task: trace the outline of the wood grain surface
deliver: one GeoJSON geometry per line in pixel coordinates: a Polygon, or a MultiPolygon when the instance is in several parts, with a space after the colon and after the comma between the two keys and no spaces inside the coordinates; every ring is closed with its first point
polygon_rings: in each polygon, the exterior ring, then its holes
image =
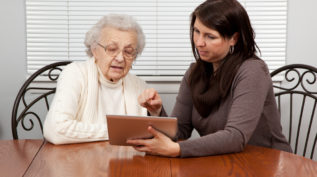
{"type": "Polygon", "coordinates": [[[42,177],[94,177],[101,176],[105,177],[109,176],[114,177],[140,177],[144,176],[149,177],[155,176],[166,177],[171,175],[170,164],[169,158],[145,155],[146,154],[135,151],[132,147],[124,146],[115,146],[111,145],[107,142],[95,142],[91,143],[87,143],[67,145],[53,145],[47,142],[35,159],[25,176],[42,177]]]}
{"type": "Polygon", "coordinates": [[[43,142],[43,140],[4,140],[0,141],[0,176],[3,177],[18,177],[23,176],[23,175],[31,163],[36,154],[39,150],[43,142]]]}
{"type": "Polygon", "coordinates": [[[126,146],[115,146],[111,145],[107,142],[98,142],[64,145],[55,145],[45,142],[41,148],[42,140],[9,140],[7,141],[0,141],[0,176],[8,177],[13,176],[38,177],[107,177],[189,177],[293,177],[317,177],[317,162],[294,154],[268,148],[248,145],[243,152],[213,156],[194,158],[169,158],[157,156],[146,155],[143,153],[135,151],[132,147],[126,146]]]}
{"type": "Polygon", "coordinates": [[[188,158],[182,159],[176,158],[172,159],[172,176],[175,177],[248,177],[317,177],[317,162],[311,160],[294,154],[277,150],[262,147],[252,146],[248,145],[243,152],[223,155],[195,158],[188,158]]]}

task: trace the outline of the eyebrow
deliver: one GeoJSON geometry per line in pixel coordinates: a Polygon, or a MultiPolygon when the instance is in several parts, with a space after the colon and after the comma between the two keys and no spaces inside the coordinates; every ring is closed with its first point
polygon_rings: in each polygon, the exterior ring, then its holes
{"type": "MultiPolygon", "coordinates": [[[[106,45],[115,45],[119,46],[119,44],[117,43],[118,42],[112,41],[108,44],[106,45]]],[[[128,45],[122,47],[125,48],[129,47],[134,48],[132,44],[128,44],[128,45]]]]}
{"type": "Polygon", "coordinates": [[[118,45],[118,43],[113,41],[111,41],[106,45],[118,45]]]}
{"type": "MultiPolygon", "coordinates": [[[[210,35],[216,37],[220,37],[218,35],[213,33],[207,32],[208,33],[204,33],[204,35],[210,35]]],[[[194,25],[193,28],[194,30],[198,30],[200,32],[202,31],[200,30],[194,25]]],[[[214,31],[216,31],[215,29],[214,31]]]]}
{"type": "Polygon", "coordinates": [[[123,47],[125,48],[129,47],[134,48],[132,44],[129,44],[123,47]]]}

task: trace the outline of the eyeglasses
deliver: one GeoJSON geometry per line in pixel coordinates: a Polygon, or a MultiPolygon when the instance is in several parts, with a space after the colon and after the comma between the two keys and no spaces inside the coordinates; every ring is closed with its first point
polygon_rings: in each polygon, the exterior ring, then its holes
{"type": "Polygon", "coordinates": [[[122,54],[124,58],[128,60],[132,60],[136,57],[137,53],[137,50],[131,47],[122,48],[124,49],[120,50],[119,48],[116,44],[112,44],[104,46],[99,43],[97,43],[100,47],[104,48],[105,51],[107,55],[112,56],[112,57],[117,56],[122,50],[122,54]]]}

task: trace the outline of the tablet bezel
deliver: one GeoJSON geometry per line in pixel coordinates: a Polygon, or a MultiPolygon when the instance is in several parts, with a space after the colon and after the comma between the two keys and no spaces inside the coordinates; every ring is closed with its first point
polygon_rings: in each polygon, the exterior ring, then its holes
{"type": "Polygon", "coordinates": [[[171,138],[175,138],[177,131],[177,117],[168,117],[146,116],[142,116],[120,115],[106,115],[107,122],[108,128],[109,141],[111,145],[115,145],[130,146],[126,143],[127,139],[140,139],[152,138],[152,135],[147,131],[148,126],[151,126],[157,130],[163,133],[171,138]]]}

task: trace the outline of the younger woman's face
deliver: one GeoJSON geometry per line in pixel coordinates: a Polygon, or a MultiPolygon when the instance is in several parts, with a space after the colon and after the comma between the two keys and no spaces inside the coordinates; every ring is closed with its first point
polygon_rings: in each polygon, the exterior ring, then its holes
{"type": "Polygon", "coordinates": [[[193,29],[193,40],[196,48],[199,54],[201,59],[204,61],[212,63],[214,67],[214,69],[216,69],[220,63],[228,53],[230,48],[230,46],[234,46],[236,42],[236,35],[228,39],[221,36],[218,31],[214,30],[203,25],[199,18],[196,18],[193,29]]]}

